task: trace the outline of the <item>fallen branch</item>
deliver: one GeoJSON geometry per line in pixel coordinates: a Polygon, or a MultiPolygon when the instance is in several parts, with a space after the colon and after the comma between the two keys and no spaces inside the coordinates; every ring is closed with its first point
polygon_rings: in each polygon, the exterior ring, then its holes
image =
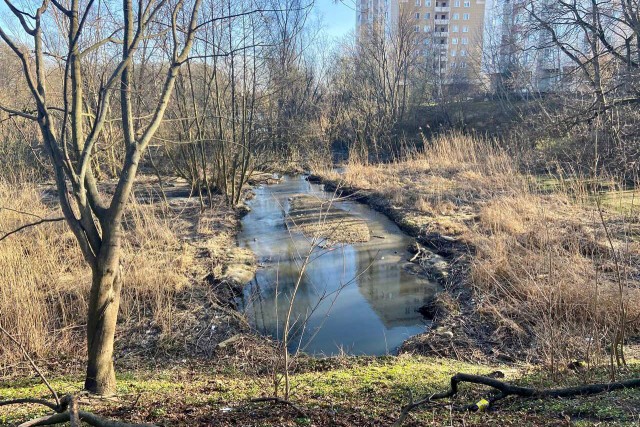
{"type": "Polygon", "coordinates": [[[38,375],[49,389],[55,401],[55,403],[42,399],[34,398],[22,398],[0,401],[0,407],[4,406],[22,404],[36,404],[44,406],[54,411],[54,414],[27,421],[17,427],[33,427],[59,424],[69,422],[72,427],[81,427],[81,420],[90,425],[97,427],[156,427],[152,424],[133,424],[106,419],[89,412],[80,411],[76,400],[74,396],[69,394],[60,398],[46,378],[30,356],[24,346],[4,328],[0,325],[0,332],[4,334],[15,344],[20,348],[38,375]]]}
{"type": "Polygon", "coordinates": [[[106,419],[92,413],[78,410],[78,407],[73,396],[67,395],[61,399],[61,405],[59,406],[45,400],[29,398],[0,401],[0,406],[29,403],[38,404],[45,406],[55,411],[55,414],[45,416],[22,423],[17,427],[31,427],[60,424],[70,422],[72,426],[80,426],[80,421],[96,427],[156,427],[152,424],[134,424],[111,420],[106,419]]]}
{"type": "Polygon", "coordinates": [[[30,398],[21,398],[19,399],[15,399],[3,401],[0,401],[0,407],[5,406],[20,404],[39,404],[47,407],[57,412],[60,410],[60,406],[58,405],[42,399],[30,398]]]}
{"type": "Polygon", "coordinates": [[[640,388],[640,379],[632,379],[618,382],[593,384],[573,387],[552,389],[540,389],[517,386],[485,376],[458,373],[451,378],[451,387],[448,391],[431,395],[421,400],[414,402],[410,394],[410,402],[402,407],[400,417],[394,426],[400,426],[412,410],[418,407],[438,400],[452,397],[457,394],[459,384],[464,382],[489,386],[499,392],[477,403],[454,408],[458,410],[471,411],[486,410],[496,402],[510,396],[516,396],[530,398],[556,398],[582,396],[602,393],[631,388],[640,388]]]}
{"type": "MultiPolygon", "coordinates": [[[[133,424],[116,421],[103,418],[91,413],[83,411],[77,411],[77,418],[72,418],[75,420],[79,420],[96,427],[156,427],[152,424],[133,424]]],[[[51,425],[60,424],[71,421],[72,417],[70,412],[64,412],[38,418],[19,425],[18,427],[31,427],[51,425]]]]}

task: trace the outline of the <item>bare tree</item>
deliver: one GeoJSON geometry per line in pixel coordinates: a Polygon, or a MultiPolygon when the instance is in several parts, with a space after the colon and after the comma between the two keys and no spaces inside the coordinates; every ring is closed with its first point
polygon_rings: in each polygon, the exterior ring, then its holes
{"type": "Polygon", "coordinates": [[[134,1],[122,0],[120,17],[105,4],[93,2],[45,0],[33,11],[20,9],[9,0],[5,1],[21,33],[14,37],[4,27],[0,28],[0,37],[20,60],[33,107],[31,111],[19,110],[3,104],[0,108],[8,113],[36,122],[55,174],[59,202],[67,222],[76,237],[85,259],[92,269],[92,281],[86,327],[88,356],[85,389],[98,394],[112,394],[115,390],[115,375],[113,361],[113,350],[120,295],[123,282],[121,263],[122,220],[143,153],[161,124],[181,66],[188,60],[198,25],[198,12],[201,0],[171,2],[167,0],[134,1]],[[156,37],[171,44],[169,57],[154,59],[163,62],[163,84],[146,119],[134,118],[131,81],[138,50],[143,40],[156,37]],[[113,194],[108,199],[100,189],[94,173],[97,145],[105,130],[105,125],[118,110],[125,153],[113,194]],[[94,103],[87,98],[84,68],[89,55],[102,50],[105,63],[94,103]],[[63,90],[58,104],[48,85],[49,55],[63,63],[63,90]],[[150,30],[158,21],[162,27],[161,36],[153,35],[150,30]],[[111,101],[118,92],[120,100],[117,108],[111,101]],[[50,52],[49,47],[62,49],[60,53],[50,52]]]}

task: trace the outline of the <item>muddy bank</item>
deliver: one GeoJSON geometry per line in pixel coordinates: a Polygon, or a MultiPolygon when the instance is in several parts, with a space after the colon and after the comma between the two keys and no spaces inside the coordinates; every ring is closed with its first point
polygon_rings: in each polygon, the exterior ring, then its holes
{"type": "Polygon", "coordinates": [[[255,262],[251,253],[235,245],[234,241],[239,225],[240,213],[225,204],[222,195],[213,195],[215,209],[202,209],[199,200],[187,183],[179,179],[166,180],[160,187],[155,180],[142,178],[136,183],[138,202],[156,206],[169,218],[180,244],[189,251],[188,268],[184,272],[190,284],[172,295],[170,312],[173,319],[170,323],[159,325],[151,319],[143,320],[140,324],[121,329],[117,342],[119,363],[128,363],[143,355],[158,360],[180,358],[187,354],[199,357],[210,357],[222,351],[220,344],[241,334],[251,335],[251,330],[245,318],[237,312],[232,302],[234,297],[242,288],[241,284],[252,279],[255,269],[255,262]]]}
{"type": "Polygon", "coordinates": [[[474,294],[465,281],[474,251],[473,245],[458,236],[451,236],[448,229],[437,223],[425,221],[424,217],[417,219],[415,213],[404,207],[394,205],[388,198],[377,192],[352,186],[316,175],[311,175],[307,178],[313,182],[324,184],[326,190],[365,204],[382,213],[394,222],[404,231],[416,240],[410,249],[415,255],[410,261],[420,270],[439,284],[444,289],[420,308],[420,312],[427,318],[432,320],[432,327],[425,333],[406,340],[398,352],[451,357],[475,362],[492,360],[513,361],[525,355],[515,352],[510,354],[496,349],[491,337],[493,330],[484,324],[477,310],[477,305],[474,294]]]}

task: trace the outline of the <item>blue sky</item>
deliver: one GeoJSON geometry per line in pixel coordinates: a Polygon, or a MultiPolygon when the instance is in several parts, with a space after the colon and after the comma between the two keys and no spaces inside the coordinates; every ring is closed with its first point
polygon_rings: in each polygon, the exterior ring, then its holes
{"type": "Polygon", "coordinates": [[[315,8],[322,18],[325,27],[328,34],[333,37],[341,37],[355,29],[355,2],[352,0],[337,1],[331,0],[315,0],[315,8]]]}
{"type": "MultiPolygon", "coordinates": [[[[340,38],[347,34],[351,31],[355,29],[355,0],[315,0],[314,7],[317,13],[321,18],[326,31],[331,38],[340,38]]],[[[4,2],[0,1],[0,14],[6,13],[4,2]]],[[[15,3],[20,4],[19,0],[15,3]]],[[[4,22],[1,18],[0,22],[4,22]]]]}

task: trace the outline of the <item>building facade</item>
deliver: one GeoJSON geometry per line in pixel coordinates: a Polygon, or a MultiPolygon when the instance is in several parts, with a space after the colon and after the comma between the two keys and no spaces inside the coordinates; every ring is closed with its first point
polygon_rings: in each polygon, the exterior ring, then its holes
{"type": "Polygon", "coordinates": [[[443,81],[447,84],[470,82],[477,80],[481,61],[485,15],[485,0],[357,0],[357,34],[361,40],[367,31],[384,29],[391,33],[401,26],[409,25],[417,35],[415,39],[416,49],[428,62],[432,63],[434,71],[439,74],[443,81]]]}
{"type": "Polygon", "coordinates": [[[571,92],[580,91],[586,82],[579,69],[580,63],[591,67],[592,59],[597,57],[601,67],[607,66],[609,73],[617,73],[608,66],[611,55],[603,50],[600,42],[587,28],[592,19],[591,10],[596,4],[599,11],[598,24],[607,43],[618,52],[625,53],[625,42],[633,32],[624,19],[620,0],[605,0],[594,3],[589,0],[579,0],[562,4],[552,0],[495,0],[495,4],[489,12],[488,21],[496,36],[490,45],[485,45],[485,56],[493,55],[488,72],[491,76],[493,91],[503,90],[520,93],[537,92],[541,93],[562,91],[571,92]]]}

